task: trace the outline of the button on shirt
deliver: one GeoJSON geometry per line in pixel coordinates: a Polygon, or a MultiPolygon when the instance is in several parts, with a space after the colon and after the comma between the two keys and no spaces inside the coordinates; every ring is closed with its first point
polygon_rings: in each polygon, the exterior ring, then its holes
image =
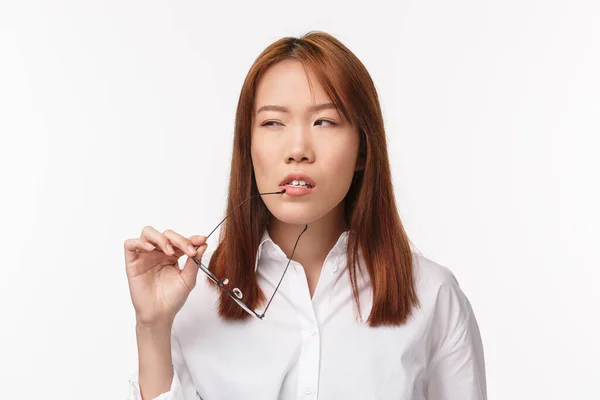
{"type": "MultiPolygon", "coordinates": [[[[361,252],[359,266],[365,273],[357,275],[363,321],[357,318],[346,261],[346,248],[348,235],[347,231],[342,233],[326,258],[312,299],[303,266],[293,260],[263,320],[254,317],[246,321],[226,321],[219,318],[216,309],[219,292],[210,287],[204,274],[199,272],[196,286],[175,319],[172,330],[172,354],[174,374],[170,390],[154,398],[158,400],[277,400],[395,399],[410,400],[438,399],[474,400],[487,399],[483,349],[478,326],[470,304],[450,270],[416,253],[412,252],[416,287],[420,305],[405,325],[370,328],[365,322],[371,310],[372,293],[361,252]]],[[[258,248],[255,268],[260,286],[269,299],[280,279],[288,260],[281,248],[273,242],[266,229],[258,248]]],[[[137,373],[133,372],[129,380],[129,400],[141,400],[137,373]]],[[[209,265],[213,249],[202,256],[204,265],[209,265]]]]}

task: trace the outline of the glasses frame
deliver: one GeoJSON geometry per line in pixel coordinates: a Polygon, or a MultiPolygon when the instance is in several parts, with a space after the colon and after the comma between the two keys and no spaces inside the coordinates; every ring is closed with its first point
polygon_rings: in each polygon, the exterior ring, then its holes
{"type": "MultiPolygon", "coordinates": [[[[299,240],[302,235],[307,229],[309,225],[306,225],[299,235],[297,239],[288,262],[280,279],[271,297],[262,313],[258,313],[241,301],[243,294],[237,287],[231,290],[225,286],[229,284],[229,279],[225,278],[222,280],[216,277],[199,259],[192,255],[192,260],[196,263],[200,270],[204,272],[218,287],[226,293],[243,309],[251,315],[261,320],[263,319],[272,301],[275,296],[290,264],[299,240]]],[[[259,196],[271,194],[283,194],[287,190],[283,189],[282,191],[261,193],[251,196],[238,205],[212,230],[207,237],[207,240],[227,218],[242,205],[252,198],[259,196]]]]}

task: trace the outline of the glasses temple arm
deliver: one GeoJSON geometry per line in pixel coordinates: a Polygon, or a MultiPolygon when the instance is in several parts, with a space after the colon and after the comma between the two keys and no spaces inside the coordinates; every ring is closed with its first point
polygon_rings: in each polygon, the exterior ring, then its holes
{"type": "Polygon", "coordinates": [[[307,229],[308,225],[305,225],[305,226],[303,230],[298,237],[294,246],[292,253],[280,280],[267,305],[262,313],[262,316],[264,316],[276,293],[283,279],[288,268],[294,253],[299,240],[302,235],[307,229]]]}
{"type": "MultiPolygon", "coordinates": [[[[257,196],[259,196],[267,194],[278,194],[285,193],[285,188],[284,190],[275,192],[259,193],[255,195],[249,197],[236,206],[232,211],[227,214],[221,221],[206,237],[208,239],[223,222],[238,208],[242,205],[247,201],[257,196]]],[[[192,258],[199,266],[200,262],[195,256],[194,256],[192,256],[192,258]]]]}

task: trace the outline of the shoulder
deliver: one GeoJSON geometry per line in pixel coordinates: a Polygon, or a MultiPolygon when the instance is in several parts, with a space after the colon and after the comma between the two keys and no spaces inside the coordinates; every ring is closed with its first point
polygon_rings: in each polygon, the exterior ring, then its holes
{"type": "Polygon", "coordinates": [[[458,286],[458,282],[453,272],[449,268],[430,259],[414,251],[412,252],[413,264],[413,269],[416,285],[423,290],[434,290],[442,286],[458,286]]]}
{"type": "Polygon", "coordinates": [[[450,324],[459,326],[471,318],[472,310],[470,302],[460,286],[459,282],[454,273],[446,266],[438,263],[426,257],[419,253],[413,252],[413,271],[415,282],[415,286],[420,305],[420,311],[426,314],[432,324],[450,324]]]}
{"type": "Polygon", "coordinates": [[[462,398],[486,399],[485,366],[483,345],[478,324],[469,301],[459,285],[458,280],[450,269],[423,256],[413,252],[415,281],[420,303],[417,315],[422,323],[424,342],[427,343],[428,373],[430,380],[429,392],[436,398],[443,398],[455,394],[462,398]]]}

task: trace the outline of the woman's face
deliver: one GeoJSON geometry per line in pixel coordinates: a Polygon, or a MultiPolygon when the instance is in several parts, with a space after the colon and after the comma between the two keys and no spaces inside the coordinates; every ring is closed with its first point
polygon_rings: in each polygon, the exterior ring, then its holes
{"type": "Polygon", "coordinates": [[[258,83],[253,117],[251,155],[259,193],[279,191],[285,187],[281,185],[289,173],[301,173],[310,177],[315,186],[306,195],[292,196],[288,194],[262,196],[263,201],[276,219],[287,224],[307,224],[325,216],[341,204],[349,189],[355,171],[360,139],[357,129],[344,120],[342,114],[330,107],[313,109],[317,106],[332,103],[330,99],[315,77],[311,73],[311,81],[314,93],[314,103],[305,70],[300,62],[293,60],[286,60],[270,67],[258,83]],[[276,106],[280,109],[264,109],[263,106],[276,106]]]}

